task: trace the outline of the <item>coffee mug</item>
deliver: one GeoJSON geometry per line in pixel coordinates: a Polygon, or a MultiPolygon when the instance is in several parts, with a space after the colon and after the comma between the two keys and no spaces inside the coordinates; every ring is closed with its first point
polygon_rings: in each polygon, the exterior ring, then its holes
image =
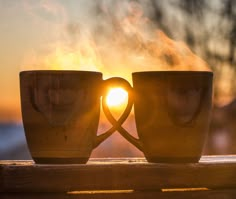
{"type": "Polygon", "coordinates": [[[99,123],[100,109],[100,97],[105,98],[109,88],[113,86],[120,86],[126,89],[130,89],[130,84],[125,80],[121,78],[115,77],[105,80],[102,79],[102,73],[98,72],[80,71],[64,71],[42,70],[37,70],[33,71],[24,71],[20,72],[20,87],[22,116],[24,129],[29,150],[33,159],[37,163],[86,163],[88,160],[93,149],[96,147],[116,130],[117,126],[121,126],[129,114],[133,104],[128,100],[127,106],[120,118],[114,123],[115,125],[101,135],[97,136],[97,132],[99,123]]]}
{"type": "MultiPolygon", "coordinates": [[[[146,158],[150,162],[172,163],[185,162],[198,162],[201,156],[208,131],[209,126],[212,101],[212,89],[213,73],[204,71],[149,71],[145,72],[136,72],[132,74],[133,84],[133,88],[129,92],[130,97],[134,102],[134,110],[136,126],[139,139],[136,138],[129,134],[122,126],[118,126],[118,130],[121,135],[143,152],[146,158]]],[[[103,101],[103,104],[106,110],[105,114],[111,123],[115,124],[115,120],[103,101]]]]}

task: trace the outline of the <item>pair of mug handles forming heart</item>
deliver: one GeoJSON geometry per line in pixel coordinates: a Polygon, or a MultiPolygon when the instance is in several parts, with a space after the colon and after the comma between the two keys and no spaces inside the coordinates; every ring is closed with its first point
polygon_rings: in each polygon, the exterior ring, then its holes
{"type": "Polygon", "coordinates": [[[96,142],[94,146],[94,148],[96,147],[104,140],[117,130],[121,135],[140,150],[143,151],[142,142],[141,144],[140,140],[134,137],[127,132],[122,126],[122,125],[129,115],[131,111],[133,104],[133,96],[132,91],[133,89],[129,83],[129,82],[122,78],[116,77],[115,77],[105,80],[104,81],[104,94],[102,98],[102,105],[104,113],[106,116],[109,122],[113,125],[109,130],[102,134],[98,136],[96,142]],[[124,111],[120,117],[116,120],[113,116],[106,102],[106,95],[108,92],[108,87],[112,85],[120,86],[123,88],[128,92],[128,100],[127,105],[124,111]]]}

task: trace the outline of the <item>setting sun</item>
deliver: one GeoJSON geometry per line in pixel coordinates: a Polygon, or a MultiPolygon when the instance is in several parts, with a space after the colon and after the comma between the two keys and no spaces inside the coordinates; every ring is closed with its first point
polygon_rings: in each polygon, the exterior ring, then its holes
{"type": "Polygon", "coordinates": [[[112,88],[109,92],[107,96],[106,101],[107,105],[111,107],[117,107],[123,105],[126,101],[128,96],[127,92],[123,89],[118,87],[119,88],[112,88]]]}

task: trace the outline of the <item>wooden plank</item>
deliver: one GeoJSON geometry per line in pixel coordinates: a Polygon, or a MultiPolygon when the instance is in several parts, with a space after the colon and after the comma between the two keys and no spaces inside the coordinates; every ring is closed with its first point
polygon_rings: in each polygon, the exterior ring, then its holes
{"type": "Polygon", "coordinates": [[[115,199],[144,199],[148,198],[169,199],[200,199],[198,198],[205,199],[221,199],[225,198],[230,199],[235,199],[236,194],[236,190],[232,190],[228,189],[230,190],[220,190],[198,191],[174,191],[170,192],[148,191],[144,191],[122,192],[93,192],[83,193],[85,192],[75,194],[59,193],[0,193],[0,198],[3,199],[102,199],[106,198],[115,199]]]}
{"type": "Polygon", "coordinates": [[[183,188],[196,187],[219,188],[236,188],[236,156],[218,156],[216,157],[203,157],[200,163],[188,164],[166,164],[148,163],[142,158],[118,159],[91,159],[87,165],[43,165],[35,164],[31,161],[0,161],[0,192],[61,192],[79,190],[125,190],[129,189],[134,190],[157,190],[165,188],[183,188]]]}

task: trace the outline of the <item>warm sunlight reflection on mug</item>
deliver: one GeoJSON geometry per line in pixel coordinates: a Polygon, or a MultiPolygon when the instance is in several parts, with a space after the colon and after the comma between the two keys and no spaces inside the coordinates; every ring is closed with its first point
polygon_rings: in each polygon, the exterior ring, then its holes
{"type": "Polygon", "coordinates": [[[115,88],[112,88],[109,92],[106,99],[106,102],[109,107],[116,107],[116,108],[123,105],[123,104],[127,102],[128,94],[125,90],[119,87],[115,88]]]}

